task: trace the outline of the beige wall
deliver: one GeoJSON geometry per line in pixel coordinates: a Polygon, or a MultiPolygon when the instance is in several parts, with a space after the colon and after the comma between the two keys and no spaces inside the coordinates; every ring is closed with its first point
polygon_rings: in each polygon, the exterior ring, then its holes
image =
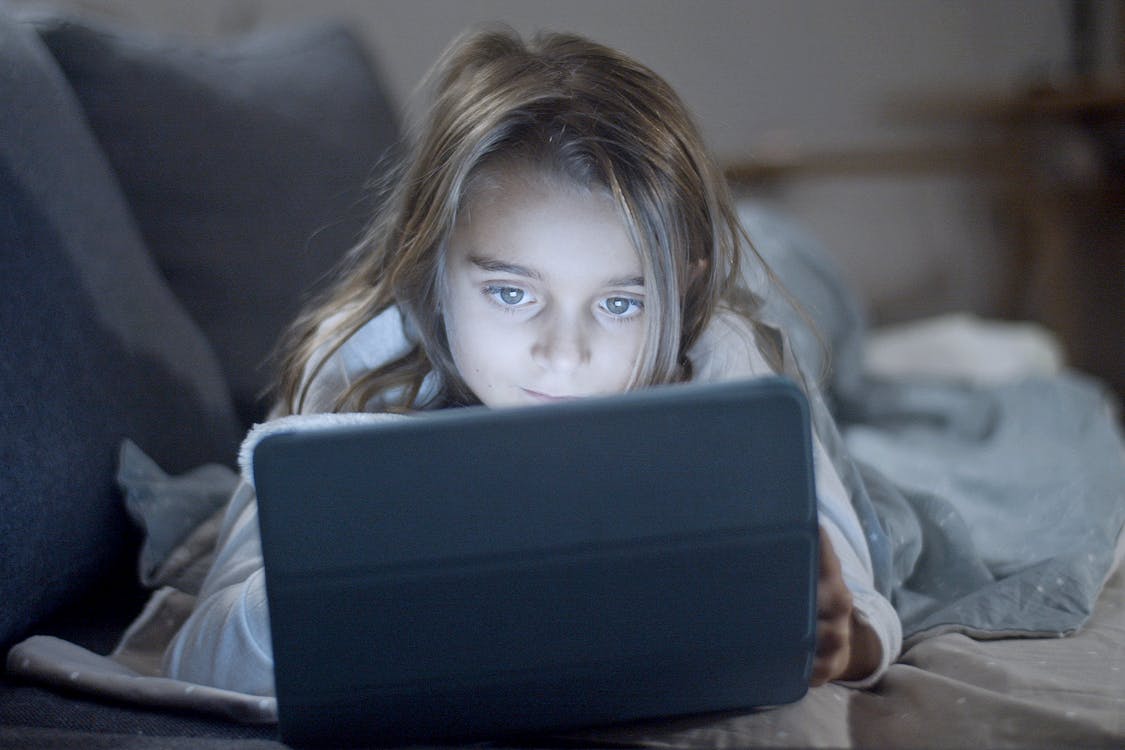
{"type": "MultiPolygon", "coordinates": [[[[524,32],[542,28],[579,31],[634,55],[668,78],[694,110],[714,152],[722,161],[790,149],[883,145],[958,136],[957,129],[906,125],[887,116],[895,98],[935,91],[1009,90],[1034,75],[1061,71],[1066,65],[1066,4],[1060,0],[718,0],[703,1],[640,0],[237,0],[233,2],[166,0],[69,0],[66,4],[117,17],[145,27],[211,35],[317,16],[339,16],[355,22],[381,64],[387,84],[401,106],[426,68],[455,34],[470,24],[501,19],[524,32]]],[[[979,186],[955,176],[918,178],[831,179],[794,183],[772,197],[787,210],[799,216],[834,250],[849,277],[887,317],[900,318],[954,307],[990,311],[995,283],[996,236],[990,208],[979,186]]]]}

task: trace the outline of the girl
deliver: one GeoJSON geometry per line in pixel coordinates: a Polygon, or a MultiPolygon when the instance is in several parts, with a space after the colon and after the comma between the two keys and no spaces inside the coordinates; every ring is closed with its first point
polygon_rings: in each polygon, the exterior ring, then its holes
{"type": "MultiPolygon", "coordinates": [[[[677,96],[656,74],[621,54],[573,36],[546,35],[526,44],[508,30],[471,34],[455,42],[430,75],[434,101],[402,163],[384,207],[364,241],[354,251],[337,286],[296,322],[285,344],[274,416],[332,411],[412,411],[478,403],[496,407],[615,393],[660,383],[756,376],[787,370],[781,338],[755,319],[760,301],[741,283],[741,254],[760,265],[760,257],[744,241],[723,181],[703,149],[697,129],[677,96]]],[[[273,694],[272,661],[253,489],[244,483],[231,499],[216,557],[193,612],[166,652],[166,672],[174,677],[262,695],[273,694]]],[[[836,679],[871,685],[898,654],[901,642],[900,624],[888,601],[874,590],[871,559],[856,513],[819,440],[814,441],[822,545],[814,686],[836,679]]]]}

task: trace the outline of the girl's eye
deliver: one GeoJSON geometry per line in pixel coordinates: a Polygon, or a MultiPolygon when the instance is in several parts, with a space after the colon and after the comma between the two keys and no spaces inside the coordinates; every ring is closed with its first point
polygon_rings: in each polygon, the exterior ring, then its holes
{"type": "Polygon", "coordinates": [[[606,310],[612,315],[620,318],[631,317],[636,314],[638,314],[643,307],[643,303],[639,300],[626,297],[611,297],[604,300],[603,305],[606,310]]]}
{"type": "Polygon", "coordinates": [[[524,289],[508,286],[488,286],[483,290],[485,295],[495,300],[503,306],[509,307],[513,307],[532,301],[524,289]]]}
{"type": "Polygon", "coordinates": [[[506,304],[511,305],[517,304],[522,301],[525,295],[524,291],[520,289],[512,287],[501,287],[497,293],[499,299],[506,304]]]}

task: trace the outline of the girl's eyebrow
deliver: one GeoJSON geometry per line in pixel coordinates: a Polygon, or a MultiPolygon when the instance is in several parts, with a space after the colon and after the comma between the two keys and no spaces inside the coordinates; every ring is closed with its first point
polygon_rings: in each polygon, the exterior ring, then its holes
{"type": "Polygon", "coordinates": [[[538,272],[523,266],[508,263],[494,259],[477,256],[472,256],[468,259],[472,264],[483,270],[496,273],[506,273],[538,280],[543,279],[538,272]]]}
{"type": "MultiPolygon", "coordinates": [[[[483,270],[494,273],[505,273],[541,281],[543,277],[538,271],[519,265],[480,256],[469,256],[469,262],[483,270]]],[[[605,282],[605,287],[644,287],[644,276],[630,276],[610,279],[605,282]]]]}
{"type": "Polygon", "coordinates": [[[634,286],[641,287],[645,285],[643,276],[634,276],[630,277],[622,277],[608,280],[605,285],[608,287],[630,287],[634,286]]]}

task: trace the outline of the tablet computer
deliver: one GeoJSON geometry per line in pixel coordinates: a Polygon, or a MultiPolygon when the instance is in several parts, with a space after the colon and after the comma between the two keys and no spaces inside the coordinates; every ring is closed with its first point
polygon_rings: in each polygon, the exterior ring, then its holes
{"type": "Polygon", "coordinates": [[[281,737],[292,744],[378,744],[487,738],[792,702],[806,692],[814,651],[818,535],[808,405],[801,391],[785,378],[661,386],[610,396],[521,408],[460,407],[379,423],[270,434],[257,445],[253,458],[268,597],[281,737]]]}

